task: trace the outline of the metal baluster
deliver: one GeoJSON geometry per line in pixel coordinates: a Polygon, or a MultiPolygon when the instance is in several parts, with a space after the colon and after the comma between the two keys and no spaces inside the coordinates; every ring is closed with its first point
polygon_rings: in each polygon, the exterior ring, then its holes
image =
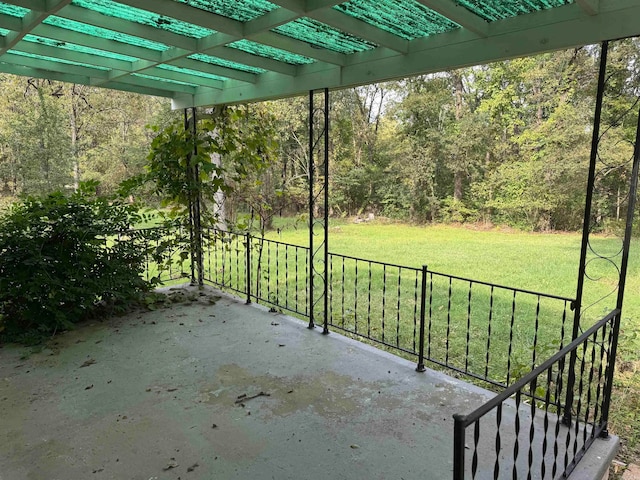
{"type": "Polygon", "coordinates": [[[480,435],[480,418],[474,424],[474,432],[473,436],[474,442],[474,449],[472,459],[472,479],[476,477],[477,470],[478,466],[478,447],[480,435]]]}
{"type": "Polygon", "coordinates": [[[219,272],[218,265],[218,254],[220,237],[217,231],[214,231],[214,269],[215,267],[214,283],[218,284],[219,285],[220,283],[218,279],[219,272]]]}
{"type": "Polygon", "coordinates": [[[548,450],[548,446],[549,416],[549,412],[551,389],[553,374],[553,366],[550,366],[547,370],[547,376],[545,392],[544,407],[544,424],[543,431],[544,433],[542,447],[541,470],[541,477],[543,480],[546,476],[547,465],[546,456],[548,450]]]}
{"type": "Polygon", "coordinates": [[[515,397],[515,406],[516,410],[515,415],[515,441],[513,451],[513,457],[512,480],[518,480],[517,467],[517,461],[519,454],[519,435],[521,426],[520,425],[520,412],[521,394],[521,390],[517,390],[515,397]]]}
{"type": "Polygon", "coordinates": [[[245,242],[245,268],[245,272],[246,298],[246,303],[249,304],[251,303],[251,241],[251,237],[249,233],[246,233],[245,242]]]}
{"type": "Polygon", "coordinates": [[[563,356],[558,363],[558,369],[554,399],[554,403],[556,407],[556,418],[554,432],[554,444],[553,451],[554,453],[551,478],[556,478],[559,465],[558,463],[560,442],[559,444],[560,428],[562,423],[563,413],[563,408],[561,402],[563,391],[564,379],[563,381],[564,373],[565,360],[563,356]]]}
{"type": "MultiPolygon", "coordinates": [[[[428,330],[427,353],[427,358],[430,359],[432,358],[431,353],[431,348],[432,326],[432,316],[433,294],[433,273],[429,271],[429,315],[428,330]]],[[[426,271],[426,267],[423,266],[423,276],[426,271]]]]}
{"type": "Polygon", "coordinates": [[[561,328],[561,334],[559,350],[561,350],[564,346],[565,330],[567,315],[567,302],[565,299],[564,303],[564,307],[563,310],[561,328]]]}
{"type": "Polygon", "coordinates": [[[385,342],[385,321],[386,299],[386,263],[383,267],[383,275],[382,280],[383,284],[382,303],[382,316],[381,321],[382,333],[381,337],[383,345],[385,342]]]}
{"type": "Polygon", "coordinates": [[[342,257],[341,262],[342,270],[341,293],[341,304],[342,324],[342,328],[346,327],[345,326],[345,259],[346,258],[342,257]]]}
{"type": "Polygon", "coordinates": [[[451,308],[452,286],[452,278],[449,276],[448,300],[447,313],[447,322],[446,341],[446,345],[445,364],[448,365],[449,363],[449,350],[450,338],[451,316],[451,308]]]}
{"type": "Polygon", "coordinates": [[[580,378],[578,384],[578,398],[576,411],[575,418],[573,450],[573,457],[574,461],[578,450],[578,443],[580,424],[580,416],[583,402],[582,395],[583,397],[584,381],[585,361],[587,345],[587,341],[585,340],[582,345],[582,357],[580,363],[580,378]]]}
{"type": "Polygon", "coordinates": [[[354,286],[355,290],[354,303],[354,333],[358,334],[358,326],[357,309],[358,287],[358,261],[356,258],[355,263],[355,279],[354,286]]]}
{"type": "Polygon", "coordinates": [[[532,369],[536,368],[537,348],[538,338],[540,310],[540,295],[537,296],[537,301],[535,317],[534,329],[534,337],[532,357],[532,369]]]}
{"type": "Polygon", "coordinates": [[[370,261],[368,264],[368,291],[367,322],[367,337],[371,339],[371,302],[372,280],[372,266],[370,261]]]}
{"type": "MultiPolygon", "coordinates": [[[[594,332],[591,348],[591,364],[589,370],[589,374],[587,382],[587,395],[583,431],[583,445],[586,446],[587,444],[587,427],[589,424],[589,416],[591,408],[592,390],[595,362],[595,347],[597,340],[597,332],[594,332]]],[[[595,422],[594,420],[591,431],[593,433],[595,429],[595,422]]]]}
{"type": "Polygon", "coordinates": [[[416,340],[417,326],[418,292],[418,273],[416,270],[414,273],[415,278],[414,289],[414,301],[413,324],[413,352],[416,352],[416,340]]]}
{"type": "Polygon", "coordinates": [[[528,461],[528,467],[527,480],[532,480],[532,473],[531,471],[533,463],[533,443],[535,436],[535,424],[534,424],[536,412],[536,403],[535,399],[537,386],[537,377],[534,377],[530,385],[531,404],[530,405],[530,421],[529,436],[528,461]]]}
{"type": "Polygon", "coordinates": [[[396,345],[399,349],[400,345],[400,328],[401,306],[401,277],[402,269],[398,267],[397,291],[397,302],[396,309],[397,307],[396,329],[396,345]]]}
{"type": "Polygon", "coordinates": [[[299,313],[299,307],[298,286],[299,277],[298,274],[298,252],[299,248],[294,246],[295,258],[295,311],[299,313]]]}
{"type": "Polygon", "coordinates": [[[515,319],[516,297],[516,292],[514,289],[513,293],[510,325],[509,342],[507,362],[507,372],[506,385],[508,386],[510,383],[511,368],[511,364],[513,344],[513,336],[515,319]]]}
{"type": "Polygon", "coordinates": [[[501,443],[501,436],[500,432],[502,419],[502,412],[503,404],[501,403],[496,406],[496,426],[495,449],[495,459],[493,475],[494,480],[498,480],[500,471],[500,466],[499,459],[500,461],[501,443]]]}
{"type": "Polygon", "coordinates": [[[275,302],[278,306],[280,303],[280,286],[279,277],[280,273],[279,266],[279,254],[280,256],[279,248],[279,244],[275,242],[275,260],[276,276],[275,274],[276,280],[275,302]]]}
{"type": "Polygon", "coordinates": [[[284,273],[284,303],[287,308],[289,308],[289,245],[284,245],[284,266],[285,264],[284,273]]]}
{"type": "Polygon", "coordinates": [[[271,269],[271,243],[267,241],[267,274],[266,278],[267,290],[267,296],[266,300],[270,303],[272,302],[271,289],[271,280],[272,276],[271,269]]]}
{"type": "MultiPolygon", "coordinates": [[[[310,275],[305,275],[305,316],[309,316],[310,312],[309,308],[310,302],[310,294],[309,296],[310,288],[309,283],[310,275]]],[[[306,248],[305,251],[305,265],[308,265],[310,253],[310,249],[306,248]]]]}
{"type": "Polygon", "coordinates": [[[472,282],[469,280],[468,300],[467,313],[467,325],[466,340],[465,363],[465,372],[468,372],[469,356],[470,337],[471,323],[471,311],[472,289],[472,282]]]}
{"type": "Polygon", "coordinates": [[[327,294],[329,295],[328,310],[329,308],[328,316],[327,314],[328,323],[333,326],[333,257],[332,254],[329,258],[329,267],[328,265],[329,270],[327,290],[327,294]]]}
{"type": "Polygon", "coordinates": [[[487,343],[486,347],[485,368],[485,378],[488,378],[489,363],[490,357],[491,335],[492,321],[493,315],[494,293],[494,287],[492,284],[490,291],[490,297],[489,314],[487,332],[487,343]]]}
{"type": "Polygon", "coordinates": [[[596,395],[595,405],[594,412],[594,432],[596,427],[602,426],[601,419],[599,421],[599,416],[601,412],[600,407],[600,396],[601,396],[604,378],[603,377],[603,366],[605,350],[605,343],[606,329],[602,327],[602,337],[599,343],[600,349],[600,355],[598,367],[598,375],[596,395]]]}

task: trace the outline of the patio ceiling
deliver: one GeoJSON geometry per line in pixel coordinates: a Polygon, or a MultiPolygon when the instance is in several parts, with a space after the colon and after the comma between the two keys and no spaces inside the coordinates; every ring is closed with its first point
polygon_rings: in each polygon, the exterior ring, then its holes
{"type": "Polygon", "coordinates": [[[300,94],[312,89],[346,87],[483,63],[640,34],[640,0],[350,0],[346,2],[327,0],[52,0],[17,0],[0,2],[0,72],[103,87],[172,98],[174,108],[258,101],[300,94]]]}

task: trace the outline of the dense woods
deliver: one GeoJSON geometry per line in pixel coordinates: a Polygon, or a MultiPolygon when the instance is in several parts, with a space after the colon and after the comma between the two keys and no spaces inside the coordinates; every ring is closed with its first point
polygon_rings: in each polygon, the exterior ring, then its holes
{"type": "MultiPolygon", "coordinates": [[[[591,140],[599,48],[585,47],[482,66],[333,92],[331,96],[331,128],[330,207],[333,216],[350,216],[371,213],[416,222],[491,222],[532,230],[573,230],[580,229],[591,140]]],[[[82,180],[99,179],[102,193],[114,192],[121,181],[142,171],[154,134],[146,125],[165,125],[182,114],[170,111],[169,101],[88,87],[3,75],[0,84],[0,205],[21,195],[64,188],[72,192],[82,180]]],[[[279,144],[267,167],[242,179],[243,184],[227,200],[227,215],[251,211],[267,219],[272,214],[294,214],[306,211],[308,140],[307,97],[300,97],[243,107],[270,125],[279,144]]],[[[637,39],[616,43],[610,49],[609,107],[602,122],[607,126],[605,169],[596,184],[598,198],[597,215],[609,226],[624,216],[624,192],[630,169],[629,157],[635,131],[640,45],[637,39]],[[632,112],[620,121],[620,113],[632,112]]],[[[222,162],[237,161],[233,154],[222,162]]]]}

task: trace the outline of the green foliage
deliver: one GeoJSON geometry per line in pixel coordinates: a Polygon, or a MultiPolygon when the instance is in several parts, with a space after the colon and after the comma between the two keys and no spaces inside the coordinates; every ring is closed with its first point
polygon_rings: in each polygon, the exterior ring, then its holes
{"type": "Polygon", "coordinates": [[[149,289],[151,285],[139,277],[144,269],[145,249],[125,234],[140,219],[135,206],[95,195],[97,183],[81,184],[79,191],[69,196],[56,192],[43,196],[30,196],[15,204],[0,220],[0,335],[10,339],[19,339],[28,336],[48,334],[71,327],[75,323],[96,313],[101,306],[123,308],[136,299],[139,292],[149,289]]]}
{"type": "Polygon", "coordinates": [[[176,120],[163,129],[157,126],[151,128],[156,135],[152,142],[144,173],[123,182],[120,189],[121,195],[129,195],[145,186],[150,193],[159,198],[161,207],[166,208],[172,220],[182,220],[186,225],[189,214],[189,203],[198,197],[203,202],[201,211],[203,224],[212,226],[216,221],[216,195],[230,193],[238,183],[245,179],[249,173],[260,172],[267,164],[275,146],[267,126],[252,116],[244,109],[233,107],[225,107],[206,115],[201,115],[195,133],[191,127],[186,129],[183,122],[176,120]]]}
{"type": "Polygon", "coordinates": [[[463,201],[450,197],[448,197],[442,201],[440,212],[440,218],[446,223],[463,223],[467,222],[472,223],[478,220],[479,216],[477,211],[466,206],[463,201]]]}

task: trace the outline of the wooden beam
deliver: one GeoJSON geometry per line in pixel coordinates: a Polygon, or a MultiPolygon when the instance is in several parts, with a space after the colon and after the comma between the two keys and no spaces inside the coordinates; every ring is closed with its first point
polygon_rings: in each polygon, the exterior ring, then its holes
{"type": "Polygon", "coordinates": [[[418,2],[454,22],[473,33],[481,37],[488,37],[488,23],[462,6],[457,4],[451,0],[417,0],[418,2]]]}

